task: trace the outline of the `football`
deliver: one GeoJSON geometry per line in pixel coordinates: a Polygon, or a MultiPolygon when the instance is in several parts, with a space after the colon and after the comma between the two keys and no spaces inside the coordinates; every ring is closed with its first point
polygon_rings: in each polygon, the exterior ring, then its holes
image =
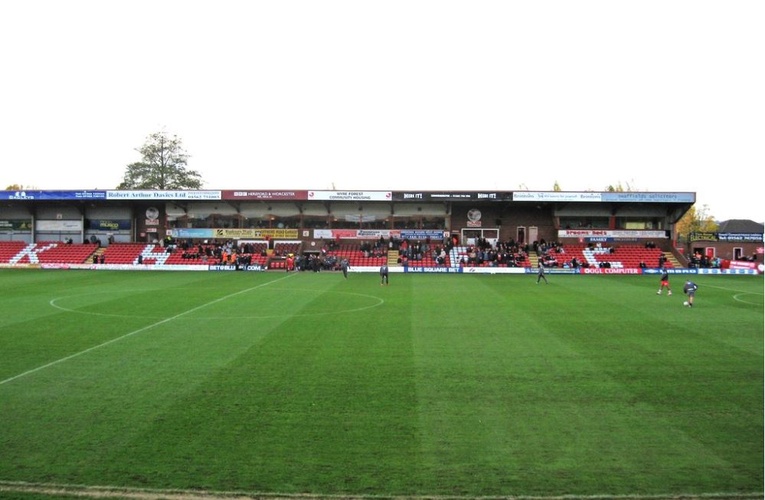
{"type": "Polygon", "coordinates": [[[688,306],[689,304],[689,302],[688,301],[684,301],[683,304],[684,306],[688,306]]]}

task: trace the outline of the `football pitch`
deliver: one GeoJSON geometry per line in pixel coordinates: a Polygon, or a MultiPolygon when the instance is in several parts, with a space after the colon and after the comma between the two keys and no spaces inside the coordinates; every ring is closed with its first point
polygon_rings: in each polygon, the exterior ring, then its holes
{"type": "Polygon", "coordinates": [[[0,498],[39,499],[88,498],[193,499],[242,498],[583,498],[763,498],[763,280],[762,276],[692,276],[699,285],[694,308],[683,307],[683,276],[670,276],[674,296],[657,295],[659,276],[578,276],[547,274],[549,284],[536,284],[536,275],[391,274],[390,285],[381,287],[378,274],[342,273],[156,272],[0,270],[0,498]]]}

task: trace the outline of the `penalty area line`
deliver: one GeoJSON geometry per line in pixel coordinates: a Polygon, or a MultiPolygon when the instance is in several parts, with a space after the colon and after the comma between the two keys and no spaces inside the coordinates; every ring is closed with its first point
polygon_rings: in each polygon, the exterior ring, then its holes
{"type": "Polygon", "coordinates": [[[281,278],[246,289],[235,292],[182,312],[171,317],[156,322],[97,345],[91,347],[81,351],[48,363],[0,381],[0,385],[2,385],[61,363],[125,339],[134,335],[175,320],[179,318],[209,306],[229,299],[232,297],[258,289],[288,278],[293,275],[288,275],[281,278]]]}

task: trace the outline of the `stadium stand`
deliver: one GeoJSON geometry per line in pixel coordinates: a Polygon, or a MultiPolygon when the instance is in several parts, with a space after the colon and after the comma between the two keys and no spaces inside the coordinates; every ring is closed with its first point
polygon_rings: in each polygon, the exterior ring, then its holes
{"type": "MultiPolygon", "coordinates": [[[[645,267],[653,268],[660,267],[659,258],[664,255],[663,250],[656,248],[649,248],[639,245],[623,245],[608,247],[601,247],[589,245],[576,245],[568,244],[561,247],[562,253],[555,252],[551,253],[557,262],[558,267],[562,266],[564,262],[570,262],[574,257],[580,262],[586,262],[592,267],[631,268],[645,267]]],[[[665,261],[664,265],[669,268],[674,266],[671,261],[665,261]]]]}
{"type": "Polygon", "coordinates": [[[96,252],[99,247],[96,243],[80,244],[68,244],[61,242],[38,242],[35,249],[38,259],[40,263],[68,263],[79,264],[84,263],[96,252]]]}
{"type": "Polygon", "coordinates": [[[338,260],[347,259],[351,267],[361,267],[365,266],[378,267],[388,260],[386,252],[378,253],[374,253],[368,252],[363,249],[361,244],[340,244],[327,253],[335,256],[338,260]]]}
{"type": "Polygon", "coordinates": [[[34,243],[16,242],[0,242],[0,263],[15,264],[38,264],[42,263],[79,264],[85,263],[98,248],[98,244],[68,244],[56,241],[34,243]]]}
{"type": "Polygon", "coordinates": [[[273,253],[279,256],[285,256],[289,254],[298,255],[301,251],[301,242],[287,241],[282,242],[278,241],[274,241],[273,253]]]}
{"type": "Polygon", "coordinates": [[[461,266],[466,267],[531,267],[531,263],[527,254],[521,251],[513,252],[499,252],[496,248],[482,253],[473,246],[455,246],[449,253],[449,258],[447,265],[457,268],[461,266]]]}
{"type": "MultiPolygon", "coordinates": [[[[420,253],[418,257],[408,258],[405,250],[384,248],[363,243],[338,243],[309,252],[320,259],[325,269],[338,269],[341,259],[347,259],[351,267],[378,267],[386,262],[390,265],[405,265],[421,267],[535,267],[538,260],[552,267],[568,267],[574,259],[591,267],[630,268],[646,267],[654,269],[663,265],[669,268],[676,267],[672,259],[667,259],[663,250],[638,244],[609,246],[567,244],[550,247],[543,253],[528,255],[522,250],[509,255],[490,250],[483,254],[474,246],[455,246],[449,251],[443,264],[437,262],[433,247],[420,253]]],[[[96,262],[127,265],[144,264],[182,265],[233,264],[245,257],[247,262],[271,269],[285,269],[286,255],[303,255],[301,242],[288,241],[284,242],[275,241],[271,250],[267,241],[250,243],[233,251],[214,244],[166,248],[158,244],[136,243],[113,243],[107,247],[101,247],[96,243],[74,244],[52,241],[27,244],[27,242],[0,242],[0,264],[78,264],[96,262]]]]}
{"type": "Polygon", "coordinates": [[[13,242],[0,242],[0,263],[8,264],[17,263],[12,261],[16,257],[24,250],[27,245],[25,242],[11,241],[13,242]]]}
{"type": "Polygon", "coordinates": [[[105,262],[111,264],[138,264],[138,257],[145,249],[154,247],[154,245],[148,245],[145,243],[115,243],[110,245],[104,250],[103,254],[105,262]]]}

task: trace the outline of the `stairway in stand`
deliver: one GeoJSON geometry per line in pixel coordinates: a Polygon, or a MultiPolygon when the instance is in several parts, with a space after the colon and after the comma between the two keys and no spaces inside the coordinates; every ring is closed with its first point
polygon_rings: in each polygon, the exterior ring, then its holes
{"type": "Polygon", "coordinates": [[[398,260],[399,254],[398,250],[389,250],[387,253],[387,263],[389,267],[399,266],[398,260]]]}
{"type": "Polygon", "coordinates": [[[664,251],[663,254],[666,260],[670,263],[672,268],[682,268],[685,266],[671,253],[673,252],[668,252],[664,251]]]}
{"type": "Polygon", "coordinates": [[[528,259],[530,263],[530,267],[535,268],[538,266],[539,258],[536,252],[530,252],[528,255],[528,259]]]}
{"type": "Polygon", "coordinates": [[[89,263],[93,262],[93,257],[97,257],[100,260],[101,255],[106,251],[106,247],[98,247],[88,258],[86,262],[89,263]]]}

